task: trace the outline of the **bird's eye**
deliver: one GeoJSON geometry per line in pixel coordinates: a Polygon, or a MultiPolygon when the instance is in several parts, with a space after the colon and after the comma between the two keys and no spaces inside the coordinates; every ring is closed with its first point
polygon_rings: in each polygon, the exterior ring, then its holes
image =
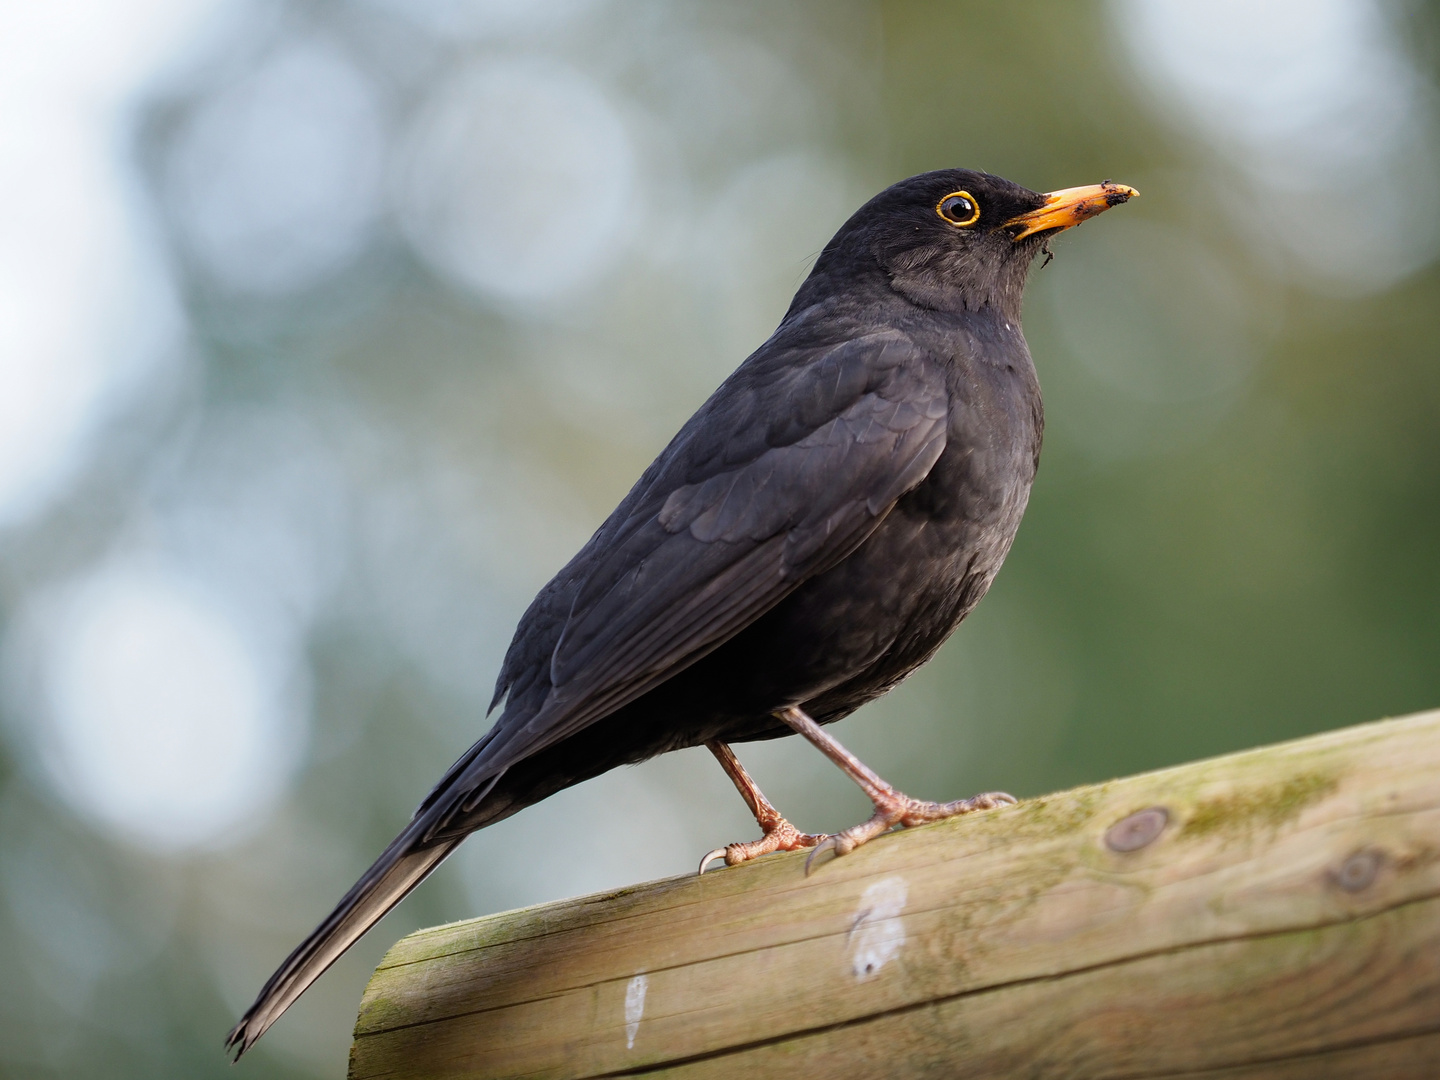
{"type": "Polygon", "coordinates": [[[961,191],[944,196],[936,206],[936,212],[949,223],[958,226],[968,226],[974,224],[980,216],[980,208],[974,197],[967,192],[961,191]]]}

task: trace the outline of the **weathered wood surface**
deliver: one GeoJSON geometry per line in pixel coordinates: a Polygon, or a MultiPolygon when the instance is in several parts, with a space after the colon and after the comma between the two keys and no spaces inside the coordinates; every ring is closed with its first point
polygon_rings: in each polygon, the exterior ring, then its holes
{"type": "Polygon", "coordinates": [[[351,1057],[351,1079],[418,1077],[793,1077],[1180,1078],[1219,1080],[1440,1077],[1440,712],[1364,726],[1023,802],[1017,806],[888,835],[804,877],[804,854],[771,856],[752,864],[420,931],[392,947],[363,995],[351,1057]]]}

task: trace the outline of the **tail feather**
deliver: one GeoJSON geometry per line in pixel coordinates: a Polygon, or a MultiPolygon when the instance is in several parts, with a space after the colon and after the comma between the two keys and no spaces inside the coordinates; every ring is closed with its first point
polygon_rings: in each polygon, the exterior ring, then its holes
{"type": "Polygon", "coordinates": [[[343,898],[332,913],[291,953],[262,989],[254,1003],[227,1036],[226,1049],[234,1049],[237,1061],[310,985],[355,942],[425,878],[456,848],[464,837],[449,839],[416,849],[415,823],[397,838],[343,898]]]}

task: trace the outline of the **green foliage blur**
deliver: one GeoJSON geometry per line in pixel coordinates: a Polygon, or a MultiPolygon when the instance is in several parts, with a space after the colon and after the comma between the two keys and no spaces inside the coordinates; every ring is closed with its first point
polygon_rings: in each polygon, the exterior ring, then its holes
{"type": "MultiPolygon", "coordinates": [[[[1138,71],[1117,24],[1130,8],[1092,3],[569,3],[543,28],[468,37],[410,21],[399,4],[279,1],[204,44],[205,60],[147,89],[123,144],[191,327],[187,375],[128,407],[70,490],[40,516],[0,537],[4,619],[15,619],[31,590],[79,571],[143,517],[226,417],[281,411],[317,433],[346,478],[344,504],[319,561],[335,571],[299,646],[309,687],[305,754],[278,794],[220,840],[176,851],[148,846],[73,807],[26,748],[23,711],[12,705],[0,772],[0,1077],[340,1077],[364,979],[390,943],[416,927],[669,874],[689,873],[702,852],[756,830],[704,750],[678,754],[584,784],[479,835],[322,979],[233,1072],[220,1040],[266,977],[398,830],[442,769],[485,729],[488,691],[513,626],[536,589],[577,549],[682,421],[773,327],[820,246],[856,205],[894,179],[945,165],[984,168],[1042,191],[1116,178],[1142,197],[1054,241],[1054,261],[1032,274],[1024,326],[1045,390],[1047,429],[1040,473],[1019,538],[991,593],[933,663],[888,697],[838,725],[837,736],[885,777],[918,797],[949,798],[1002,788],[1023,797],[1440,704],[1440,270],[1430,257],[1379,283],[1308,275],[1260,220],[1271,212],[1234,145],[1222,148],[1138,71]],[[636,135],[642,229],[581,289],[542,301],[495,299],[411,239],[423,227],[384,217],[343,266],[296,289],[238,289],[213,272],[189,234],[171,159],[194,111],[287,40],[329,40],[370,77],[395,132],[458,67],[526,53],[561,58],[620,101],[636,135]]],[[[865,799],[807,747],[788,741],[737,749],[766,792],[802,830],[838,830],[867,813],[865,799]]],[[[1438,65],[1433,7],[1386,6],[1397,48],[1433,98],[1438,65]]],[[[1306,215],[1347,217],[1371,190],[1344,182],[1306,215]]],[[[550,212],[583,220],[597,197],[582,173],[550,212]]]]}

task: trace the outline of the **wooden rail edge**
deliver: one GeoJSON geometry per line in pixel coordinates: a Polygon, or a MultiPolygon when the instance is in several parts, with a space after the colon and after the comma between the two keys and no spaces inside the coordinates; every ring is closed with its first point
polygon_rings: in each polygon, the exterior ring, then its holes
{"type": "Polygon", "coordinates": [[[378,1078],[804,1077],[1174,1078],[1395,1078],[1440,1076],[1440,711],[1372,724],[1034,799],[1013,807],[891,834],[804,877],[803,854],[771,856],[749,865],[481,918],[413,933],[391,948],[363,994],[350,1061],[351,1080],[378,1078]]]}

